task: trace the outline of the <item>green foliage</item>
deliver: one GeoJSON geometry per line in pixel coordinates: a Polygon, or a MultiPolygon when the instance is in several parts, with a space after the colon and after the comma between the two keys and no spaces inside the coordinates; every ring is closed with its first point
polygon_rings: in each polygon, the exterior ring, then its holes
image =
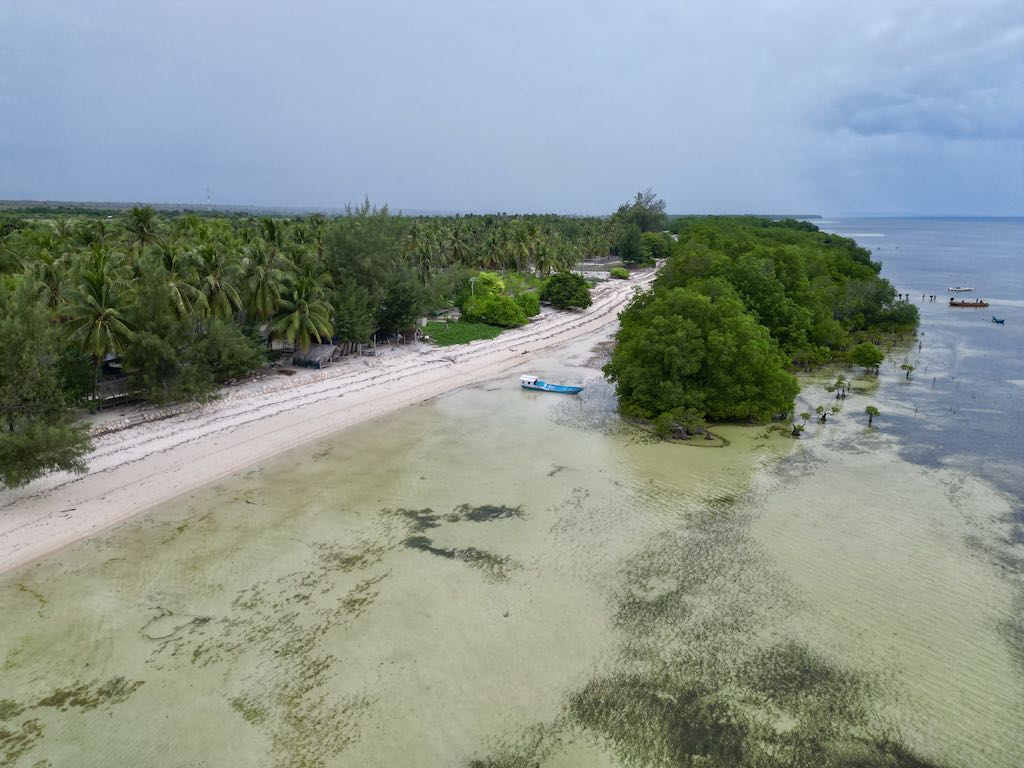
{"type": "Polygon", "coordinates": [[[665,202],[650,189],[636,193],[633,200],[620,206],[612,218],[612,226],[634,226],[642,233],[664,230],[667,223],[665,202]]]}
{"type": "Polygon", "coordinates": [[[482,323],[475,323],[462,320],[453,323],[437,322],[428,322],[424,331],[430,338],[432,342],[440,346],[447,346],[457,344],[462,344],[481,339],[491,339],[499,335],[503,329],[495,326],[482,323]]]}
{"type": "Polygon", "coordinates": [[[610,277],[618,279],[630,279],[630,272],[623,267],[613,267],[609,272],[610,277]]]}
{"type": "Polygon", "coordinates": [[[540,311],[540,294],[536,292],[531,292],[518,293],[514,298],[516,302],[521,308],[527,318],[537,316],[540,311]]]}
{"type": "Polygon", "coordinates": [[[869,418],[868,425],[870,428],[873,424],[873,418],[880,415],[880,411],[876,406],[872,405],[868,405],[865,409],[865,413],[869,418]]]}
{"type": "Polygon", "coordinates": [[[488,294],[472,296],[466,303],[463,316],[468,322],[481,323],[508,328],[524,325],[527,321],[527,316],[522,306],[514,298],[500,294],[488,294]]]}
{"type": "Polygon", "coordinates": [[[867,370],[876,369],[885,360],[885,353],[875,345],[869,342],[865,342],[857,345],[851,352],[849,356],[850,362],[867,370]]]}
{"type": "Polygon", "coordinates": [[[671,255],[673,244],[673,240],[668,234],[660,232],[645,232],[641,237],[640,244],[641,260],[645,262],[652,263],[657,260],[666,259],[671,255]]]}
{"type": "Polygon", "coordinates": [[[644,258],[642,246],[642,236],[640,228],[634,223],[629,223],[623,227],[613,247],[613,252],[617,255],[626,263],[640,263],[644,258]]]}
{"type": "Polygon", "coordinates": [[[374,315],[370,307],[370,298],[367,291],[354,283],[350,282],[340,287],[335,295],[334,308],[334,333],[341,342],[360,343],[369,340],[375,329],[374,315]]]}
{"type": "Polygon", "coordinates": [[[41,288],[30,279],[18,280],[13,289],[0,282],[0,420],[0,484],[11,487],[23,485],[48,471],[61,470],[76,472],[85,472],[84,458],[92,448],[85,428],[72,424],[70,411],[53,362],[60,342],[51,323],[50,313],[43,300],[41,288]]]}
{"type": "Polygon", "coordinates": [[[629,414],[651,419],[672,410],[692,411],[714,420],[763,419],[790,409],[799,387],[795,378],[786,371],[786,359],[768,332],[746,313],[739,300],[725,298],[713,302],[709,297],[684,289],[675,288],[639,295],[622,314],[617,346],[604,372],[616,385],[621,407],[629,414]]]}
{"type": "Polygon", "coordinates": [[[571,272],[560,272],[551,276],[546,282],[541,294],[541,300],[548,301],[556,308],[564,309],[588,308],[592,302],[589,286],[586,281],[581,275],[571,272]]]}

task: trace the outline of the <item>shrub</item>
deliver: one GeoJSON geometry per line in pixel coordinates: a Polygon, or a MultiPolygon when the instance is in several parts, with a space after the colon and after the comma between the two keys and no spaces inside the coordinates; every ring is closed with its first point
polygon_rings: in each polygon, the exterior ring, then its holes
{"type": "Polygon", "coordinates": [[[614,267],[609,271],[610,277],[620,279],[629,279],[630,275],[629,271],[622,267],[614,267]]]}
{"type": "Polygon", "coordinates": [[[548,301],[554,306],[561,309],[584,308],[589,307],[592,302],[589,287],[586,281],[581,275],[571,272],[559,272],[549,278],[545,284],[540,299],[548,301]]]}
{"type": "Polygon", "coordinates": [[[535,292],[529,292],[527,293],[519,293],[514,298],[516,302],[522,309],[527,317],[533,317],[540,313],[540,295],[535,292]]]}
{"type": "Polygon", "coordinates": [[[492,294],[483,296],[471,296],[466,303],[463,316],[467,321],[484,323],[508,328],[524,325],[527,321],[526,313],[517,301],[511,297],[498,294],[492,294]]]}

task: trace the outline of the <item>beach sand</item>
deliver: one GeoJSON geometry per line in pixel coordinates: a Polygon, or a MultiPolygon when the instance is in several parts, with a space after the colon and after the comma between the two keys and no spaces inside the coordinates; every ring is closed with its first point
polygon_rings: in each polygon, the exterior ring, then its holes
{"type": "Polygon", "coordinates": [[[606,331],[637,289],[648,287],[655,275],[654,269],[636,273],[631,281],[609,281],[594,287],[592,307],[578,312],[546,312],[523,328],[509,330],[495,339],[442,348],[421,344],[386,351],[380,358],[348,360],[326,370],[260,381],[225,391],[224,396],[211,404],[166,410],[120,412],[112,419],[109,413],[94,424],[94,449],[86,474],[53,473],[22,488],[0,492],[0,573],[5,573],[124,521],[160,503],[307,442],[512,369],[523,368],[540,353],[566,343],[606,331]]]}

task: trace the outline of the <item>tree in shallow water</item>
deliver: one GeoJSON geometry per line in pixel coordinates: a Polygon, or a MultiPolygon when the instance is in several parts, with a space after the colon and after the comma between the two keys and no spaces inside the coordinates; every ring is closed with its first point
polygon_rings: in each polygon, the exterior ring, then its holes
{"type": "Polygon", "coordinates": [[[869,419],[868,427],[873,427],[873,418],[880,415],[879,409],[873,405],[868,405],[865,409],[865,413],[868,415],[869,419]]]}
{"type": "Polygon", "coordinates": [[[622,314],[615,352],[603,371],[615,383],[621,407],[626,414],[653,419],[666,412],[691,410],[703,417],[717,421],[740,420],[760,421],[790,410],[799,388],[795,377],[786,370],[787,360],[767,330],[756,322],[737,299],[723,298],[716,300],[687,289],[676,288],[638,295],[622,314]]]}
{"type": "Polygon", "coordinates": [[[885,353],[875,345],[870,342],[865,342],[856,346],[850,353],[850,361],[854,364],[864,368],[869,373],[873,370],[877,375],[880,364],[885,360],[885,353]]]}

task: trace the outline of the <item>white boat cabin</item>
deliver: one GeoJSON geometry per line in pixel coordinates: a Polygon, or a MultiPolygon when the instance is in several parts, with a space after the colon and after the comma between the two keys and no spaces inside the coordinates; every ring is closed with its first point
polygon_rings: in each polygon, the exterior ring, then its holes
{"type": "Polygon", "coordinates": [[[536,385],[538,381],[538,377],[529,375],[522,375],[520,378],[521,385],[536,385]]]}

